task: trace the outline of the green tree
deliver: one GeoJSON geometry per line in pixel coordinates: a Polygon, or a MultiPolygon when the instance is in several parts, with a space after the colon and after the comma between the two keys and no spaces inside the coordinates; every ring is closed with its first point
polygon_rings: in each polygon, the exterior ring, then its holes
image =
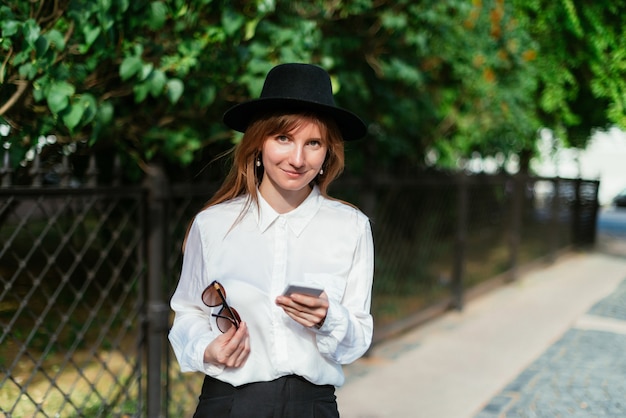
{"type": "Polygon", "coordinates": [[[121,152],[138,174],[146,163],[157,160],[195,172],[240,138],[221,124],[221,114],[231,105],[259,94],[266,70],[281,62],[295,61],[319,63],[330,71],[339,105],[356,110],[370,126],[369,139],[349,154],[374,159],[381,169],[405,172],[423,165],[427,154],[443,166],[453,166],[458,158],[473,154],[506,156],[532,153],[538,127],[564,128],[563,132],[613,123],[624,124],[623,65],[622,7],[603,0],[598,6],[573,7],[563,10],[573,0],[562,0],[553,5],[541,0],[505,2],[501,0],[444,0],[436,2],[405,0],[312,0],[308,1],[128,0],[43,0],[32,2],[12,0],[0,5],[0,118],[12,128],[7,139],[14,164],[23,160],[27,150],[40,149],[39,137],[53,134],[66,153],[95,152],[98,156],[121,152]],[[588,119],[589,108],[599,115],[588,119]]]}
{"type": "Polygon", "coordinates": [[[482,3],[457,0],[445,0],[438,2],[388,1],[371,2],[352,17],[333,16],[323,24],[325,45],[349,72],[350,78],[345,87],[350,88],[355,107],[363,109],[369,121],[373,121],[373,135],[377,145],[376,154],[391,165],[412,167],[423,165],[426,151],[436,150],[439,165],[454,165],[457,159],[479,151],[482,155],[515,154],[533,140],[538,124],[534,117],[535,105],[531,95],[536,86],[533,62],[535,45],[516,22],[512,8],[499,1],[482,3]]]}
{"type": "Polygon", "coordinates": [[[584,147],[593,130],[614,125],[626,130],[626,6],[623,2],[568,0],[552,1],[538,0],[519,0],[514,2],[523,26],[538,45],[537,65],[539,81],[535,99],[539,108],[538,112],[542,125],[554,129],[570,146],[584,147]]]}

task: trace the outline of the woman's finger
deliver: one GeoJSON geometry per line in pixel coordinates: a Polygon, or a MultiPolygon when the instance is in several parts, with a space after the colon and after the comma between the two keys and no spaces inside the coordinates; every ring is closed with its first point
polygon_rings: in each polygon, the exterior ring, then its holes
{"type": "Polygon", "coordinates": [[[232,327],[226,332],[220,335],[209,345],[205,351],[205,362],[223,365],[227,367],[238,367],[242,365],[249,353],[249,336],[247,326],[243,321],[238,328],[232,327]]]}
{"type": "Polygon", "coordinates": [[[289,296],[280,296],[277,298],[277,302],[288,305],[295,305],[304,306],[313,309],[323,307],[328,307],[328,300],[327,296],[324,291],[319,297],[308,295],[294,293],[289,296]]]}
{"type": "Polygon", "coordinates": [[[243,365],[249,356],[250,350],[249,336],[242,341],[239,347],[238,351],[233,355],[234,361],[234,367],[239,367],[243,365]]]}
{"type": "Polygon", "coordinates": [[[315,318],[321,318],[325,317],[327,312],[327,308],[323,307],[316,308],[312,308],[302,305],[294,305],[296,306],[288,305],[282,305],[283,310],[287,313],[307,319],[312,317],[315,318]]]}
{"type": "Polygon", "coordinates": [[[250,351],[249,350],[249,335],[246,323],[242,322],[239,328],[229,344],[229,348],[232,350],[228,355],[230,362],[229,362],[231,366],[238,367],[241,363],[241,358],[243,353],[246,358],[247,356],[246,350],[250,351]]]}
{"type": "Polygon", "coordinates": [[[316,313],[310,313],[301,311],[293,310],[289,308],[284,308],[287,315],[297,322],[306,327],[310,327],[321,322],[325,315],[320,312],[316,313]]]}

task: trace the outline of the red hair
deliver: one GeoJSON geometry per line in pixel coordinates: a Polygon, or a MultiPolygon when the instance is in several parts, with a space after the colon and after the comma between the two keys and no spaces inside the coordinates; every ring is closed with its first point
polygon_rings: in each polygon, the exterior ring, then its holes
{"type": "Polygon", "coordinates": [[[344,142],[340,131],[332,118],[314,113],[303,112],[305,113],[268,113],[254,120],[247,128],[240,142],[231,150],[233,161],[229,172],[219,189],[200,211],[204,210],[214,205],[245,195],[248,199],[237,221],[239,221],[251,203],[258,204],[257,188],[263,178],[263,167],[257,167],[255,163],[265,141],[268,137],[282,133],[288,133],[299,127],[305,122],[311,122],[316,124],[320,130],[322,139],[327,147],[327,155],[322,167],[323,175],[316,176],[313,183],[318,185],[321,195],[330,198],[327,191],[329,186],[343,171],[345,162],[344,155],[344,142]]]}

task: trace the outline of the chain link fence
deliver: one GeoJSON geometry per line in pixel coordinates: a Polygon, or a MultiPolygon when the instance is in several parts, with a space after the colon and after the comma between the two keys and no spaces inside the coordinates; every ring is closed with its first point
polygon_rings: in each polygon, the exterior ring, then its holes
{"type": "Polygon", "coordinates": [[[145,382],[142,371],[142,353],[145,293],[144,196],[143,189],[118,189],[113,190],[39,189],[0,190],[0,319],[2,326],[0,342],[0,410],[8,417],[62,416],[67,417],[90,416],[123,416],[142,409],[145,382]]]}
{"type": "MultiPolygon", "coordinates": [[[[181,374],[165,337],[172,318],[167,305],[179,278],[182,240],[190,220],[219,185],[171,185],[161,171],[154,170],[143,187],[0,187],[0,373],[0,411],[8,417],[89,417],[192,416],[203,379],[202,374],[181,374]]],[[[455,174],[403,179],[378,179],[366,183],[359,179],[343,179],[332,187],[331,195],[355,203],[371,218],[376,252],[373,304],[375,343],[412,324],[428,309],[461,309],[468,292],[499,276],[512,281],[519,267],[538,260],[550,261],[555,254],[573,246],[594,244],[598,181],[571,179],[455,174]]]]}

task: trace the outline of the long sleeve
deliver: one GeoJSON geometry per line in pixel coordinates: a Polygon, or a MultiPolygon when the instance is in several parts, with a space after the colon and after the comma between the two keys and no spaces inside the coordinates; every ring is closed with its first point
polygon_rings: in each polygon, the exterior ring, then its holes
{"type": "Polygon", "coordinates": [[[184,254],[181,276],[178,286],[171,300],[171,306],[176,314],[172,327],[168,336],[182,371],[199,371],[212,375],[218,374],[223,368],[213,365],[204,363],[204,352],[209,343],[218,335],[211,325],[211,316],[209,307],[205,308],[201,301],[201,294],[209,280],[203,255],[205,251],[198,226],[194,221],[187,238],[187,250],[184,254]]]}
{"type": "Polygon", "coordinates": [[[347,364],[353,362],[364,354],[371,344],[373,332],[373,319],[370,313],[372,284],[373,280],[374,256],[373,239],[369,222],[365,221],[355,250],[351,269],[349,273],[343,300],[339,304],[331,298],[327,316],[323,326],[317,332],[317,345],[321,354],[340,364],[347,364]]]}

